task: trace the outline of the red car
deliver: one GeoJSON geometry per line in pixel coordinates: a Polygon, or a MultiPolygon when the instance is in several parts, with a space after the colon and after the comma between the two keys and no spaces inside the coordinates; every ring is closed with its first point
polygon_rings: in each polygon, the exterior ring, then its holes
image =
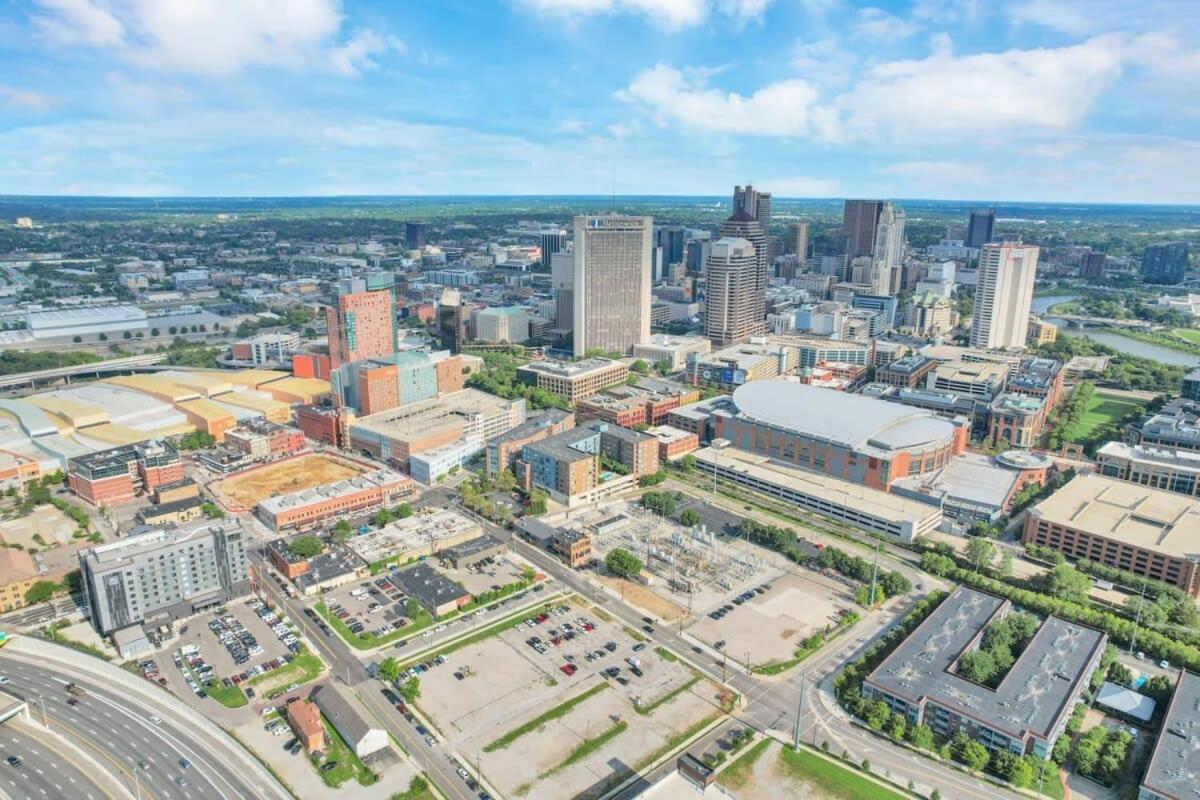
{"type": "Polygon", "coordinates": [[[565,674],[569,676],[573,675],[577,670],[575,666],[571,664],[565,664],[560,666],[560,670],[565,674]]]}

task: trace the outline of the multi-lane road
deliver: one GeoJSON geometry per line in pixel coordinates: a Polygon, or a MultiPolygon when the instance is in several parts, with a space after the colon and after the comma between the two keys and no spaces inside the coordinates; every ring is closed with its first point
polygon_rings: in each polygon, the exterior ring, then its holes
{"type": "Polygon", "coordinates": [[[0,755],[5,760],[0,765],[0,796],[5,796],[11,800],[57,800],[62,797],[76,800],[106,800],[126,797],[121,788],[94,774],[94,765],[83,758],[77,758],[48,732],[32,722],[17,716],[0,726],[0,755]],[[17,765],[6,760],[14,757],[20,760],[17,765]]]}
{"type": "Polygon", "coordinates": [[[68,739],[120,782],[132,796],[188,800],[286,800],[290,795],[265,771],[258,767],[234,740],[196,724],[167,703],[156,703],[121,685],[121,680],[108,680],[89,670],[75,669],[64,663],[48,661],[10,647],[0,651],[0,674],[8,679],[4,691],[27,701],[32,715],[56,734],[68,739]],[[67,688],[72,682],[83,690],[72,706],[67,688]]]}

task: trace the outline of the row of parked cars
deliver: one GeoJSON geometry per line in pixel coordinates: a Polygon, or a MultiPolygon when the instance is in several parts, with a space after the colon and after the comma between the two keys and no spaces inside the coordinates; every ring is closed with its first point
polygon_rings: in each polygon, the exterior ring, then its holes
{"type": "Polygon", "coordinates": [[[208,627],[225,648],[236,665],[240,666],[246,663],[252,658],[263,654],[264,650],[254,637],[233,614],[228,614],[209,620],[208,627]]]}
{"type": "Polygon", "coordinates": [[[734,611],[736,607],[741,605],[758,595],[765,594],[772,586],[768,583],[745,591],[740,594],[729,603],[725,604],[708,614],[711,620],[719,620],[728,614],[734,611]]]}
{"type": "Polygon", "coordinates": [[[300,652],[301,646],[299,638],[288,622],[287,617],[281,617],[274,612],[269,605],[256,599],[249,603],[250,607],[260,619],[271,628],[273,632],[288,649],[294,654],[300,652]]]}

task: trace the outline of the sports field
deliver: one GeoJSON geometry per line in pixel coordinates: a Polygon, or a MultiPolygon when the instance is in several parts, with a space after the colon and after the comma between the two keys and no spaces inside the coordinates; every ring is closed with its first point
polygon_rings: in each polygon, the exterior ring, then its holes
{"type": "Polygon", "coordinates": [[[309,454],[293,459],[264,466],[214,483],[211,488],[220,496],[243,508],[253,508],[263,499],[357,476],[366,472],[364,468],[352,462],[322,454],[309,454]]]}

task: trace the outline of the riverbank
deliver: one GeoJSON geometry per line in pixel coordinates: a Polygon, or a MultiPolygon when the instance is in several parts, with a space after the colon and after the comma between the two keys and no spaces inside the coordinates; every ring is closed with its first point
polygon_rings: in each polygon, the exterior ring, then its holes
{"type": "Polygon", "coordinates": [[[1188,340],[1179,335],[1176,331],[1189,329],[1172,329],[1168,331],[1156,331],[1150,332],[1127,328],[1103,327],[1103,331],[1129,339],[1166,348],[1191,355],[1200,356],[1200,343],[1188,340]]]}

